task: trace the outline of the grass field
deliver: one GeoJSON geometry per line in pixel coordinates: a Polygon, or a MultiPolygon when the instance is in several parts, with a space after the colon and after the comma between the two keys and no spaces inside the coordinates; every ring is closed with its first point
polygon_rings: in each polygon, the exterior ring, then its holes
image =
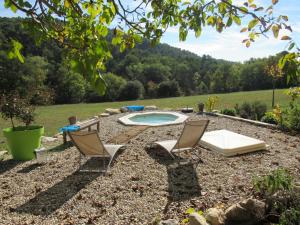
{"type": "MultiPolygon", "coordinates": [[[[101,113],[107,108],[115,108],[128,105],[155,105],[161,108],[171,108],[175,109],[181,107],[187,106],[197,108],[197,103],[206,101],[209,95],[201,95],[197,96],[179,97],[143,100],[120,102],[111,102],[87,104],[83,103],[79,104],[58,105],[37,107],[36,112],[36,124],[45,125],[45,135],[50,136],[58,132],[59,128],[67,124],[67,118],[72,115],[76,115],[79,120],[85,119],[101,113]]],[[[267,104],[270,110],[271,106],[272,90],[265,90],[261,91],[241,92],[222,94],[214,94],[214,96],[219,96],[219,102],[216,108],[221,109],[227,107],[233,107],[236,103],[241,104],[245,101],[251,102],[258,100],[267,104]]],[[[286,90],[281,89],[277,90],[276,89],[275,102],[284,107],[288,105],[289,97],[283,93],[286,90]]],[[[0,120],[0,128],[10,127],[9,121],[0,120]]],[[[0,134],[0,140],[3,139],[2,132],[0,134]]]]}

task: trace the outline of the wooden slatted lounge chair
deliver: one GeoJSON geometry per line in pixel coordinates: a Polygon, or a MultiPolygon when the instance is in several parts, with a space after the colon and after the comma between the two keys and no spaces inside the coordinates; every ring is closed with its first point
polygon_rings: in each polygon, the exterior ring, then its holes
{"type": "Polygon", "coordinates": [[[164,149],[170,154],[172,158],[175,158],[174,153],[182,151],[189,150],[193,149],[198,143],[203,135],[208,125],[209,121],[210,120],[197,120],[193,121],[186,121],[182,132],[181,135],[178,140],[168,140],[156,142],[154,143],[160,146],[164,149]]]}
{"type": "MultiPolygon", "coordinates": [[[[98,157],[103,159],[104,170],[97,170],[97,172],[104,172],[106,173],[109,168],[112,161],[115,155],[120,148],[124,146],[124,145],[103,144],[100,139],[98,135],[97,131],[78,131],[74,132],[69,132],[69,135],[71,139],[79,151],[80,152],[79,167],[80,168],[81,168],[81,163],[82,157],[98,157]],[[109,160],[109,161],[106,167],[105,162],[106,161],[109,160]]],[[[92,171],[90,170],[82,170],[80,169],[80,171],[92,171]]]]}

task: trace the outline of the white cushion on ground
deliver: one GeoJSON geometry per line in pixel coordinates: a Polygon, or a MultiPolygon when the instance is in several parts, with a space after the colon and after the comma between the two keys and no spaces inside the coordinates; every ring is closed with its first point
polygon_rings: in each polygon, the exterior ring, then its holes
{"type": "Polygon", "coordinates": [[[226,130],[215,130],[217,131],[205,132],[200,141],[200,143],[202,146],[214,151],[218,152],[226,156],[230,156],[235,155],[251,152],[261,150],[265,150],[267,146],[265,142],[257,139],[246,136],[226,130]]]}

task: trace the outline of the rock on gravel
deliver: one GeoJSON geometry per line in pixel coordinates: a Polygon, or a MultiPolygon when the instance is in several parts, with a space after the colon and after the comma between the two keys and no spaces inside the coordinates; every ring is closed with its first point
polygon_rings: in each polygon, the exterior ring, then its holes
{"type": "Polygon", "coordinates": [[[122,113],[120,109],[107,108],[106,110],[105,108],[105,112],[110,114],[111,115],[119,114],[122,113]]]}
{"type": "Polygon", "coordinates": [[[111,115],[108,113],[102,113],[101,112],[100,117],[107,117],[111,115]]]}
{"type": "Polygon", "coordinates": [[[58,141],[58,138],[54,137],[52,137],[42,136],[42,143],[53,142],[58,141]]]}
{"type": "Polygon", "coordinates": [[[206,220],[203,216],[198,214],[199,213],[191,213],[189,216],[189,225],[209,225],[206,221],[206,220]]]}
{"type": "Polygon", "coordinates": [[[177,220],[173,219],[167,219],[169,220],[164,220],[160,221],[158,225],[179,225],[179,222],[177,220]]]}
{"type": "Polygon", "coordinates": [[[145,106],[144,110],[156,110],[159,108],[157,106],[153,105],[147,105],[149,106],[145,106]]]}
{"type": "Polygon", "coordinates": [[[208,209],[205,213],[205,217],[207,221],[210,225],[220,225],[224,224],[225,215],[222,209],[215,208],[212,208],[208,209]]]}
{"type": "Polygon", "coordinates": [[[265,215],[266,211],[266,206],[264,202],[254,199],[250,198],[238,203],[233,205],[227,209],[225,213],[226,219],[226,224],[231,225],[255,225],[263,219],[265,215]]]}

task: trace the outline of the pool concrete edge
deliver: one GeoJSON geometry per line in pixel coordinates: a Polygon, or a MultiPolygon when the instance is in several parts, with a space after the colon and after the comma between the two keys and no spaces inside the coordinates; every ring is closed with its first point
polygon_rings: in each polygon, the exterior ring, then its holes
{"type": "Polygon", "coordinates": [[[168,112],[164,111],[157,111],[153,112],[153,111],[151,112],[143,112],[131,113],[122,117],[119,118],[118,121],[125,125],[131,126],[135,125],[136,126],[149,126],[153,127],[170,125],[174,125],[183,123],[183,122],[189,117],[185,115],[177,112],[173,112],[169,111],[168,112]],[[148,114],[170,114],[176,116],[177,118],[176,120],[168,122],[163,122],[159,124],[155,124],[140,122],[135,122],[130,120],[130,118],[131,118],[138,115],[146,115],[148,114]]]}

